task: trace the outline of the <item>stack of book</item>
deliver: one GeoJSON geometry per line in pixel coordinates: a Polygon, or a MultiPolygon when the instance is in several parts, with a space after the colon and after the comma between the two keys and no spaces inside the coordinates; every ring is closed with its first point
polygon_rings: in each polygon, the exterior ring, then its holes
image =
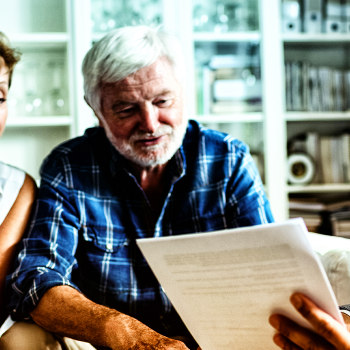
{"type": "Polygon", "coordinates": [[[290,218],[302,217],[304,220],[309,232],[313,232],[350,238],[350,201],[342,201],[329,204],[322,203],[318,198],[289,198],[289,214],[290,218]]]}
{"type": "Polygon", "coordinates": [[[286,105],[287,111],[331,112],[336,111],[350,111],[350,100],[348,97],[350,94],[350,71],[334,69],[329,67],[319,67],[313,66],[307,62],[299,61],[288,61],[285,63],[286,99],[286,105]]]}
{"type": "Polygon", "coordinates": [[[289,217],[292,218],[302,217],[304,220],[309,232],[321,233],[322,216],[321,214],[325,209],[325,205],[317,200],[316,198],[303,198],[297,199],[289,198],[289,217]]]}
{"type": "Polygon", "coordinates": [[[342,202],[336,203],[327,206],[328,211],[330,211],[330,219],[332,226],[333,235],[343,237],[350,238],[350,201],[344,201],[342,202]]]}
{"type": "Polygon", "coordinates": [[[312,183],[350,183],[350,133],[345,133],[335,136],[321,136],[315,132],[308,132],[299,139],[297,138],[289,142],[289,153],[303,152],[309,155],[313,159],[316,170],[312,183]]]}

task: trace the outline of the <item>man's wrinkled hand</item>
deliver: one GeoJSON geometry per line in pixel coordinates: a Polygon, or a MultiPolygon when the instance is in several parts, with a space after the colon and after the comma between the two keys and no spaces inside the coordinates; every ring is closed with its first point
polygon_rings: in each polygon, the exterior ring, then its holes
{"type": "Polygon", "coordinates": [[[279,332],[273,338],[276,345],[283,349],[291,350],[296,349],[312,350],[319,349],[321,350],[350,349],[350,334],[348,329],[334,319],[329,315],[320,309],[309,299],[301,293],[295,293],[291,296],[290,301],[300,314],[311,324],[315,331],[315,333],[305,328],[300,326],[286,317],[279,315],[272,315],[269,319],[270,324],[279,332]]]}

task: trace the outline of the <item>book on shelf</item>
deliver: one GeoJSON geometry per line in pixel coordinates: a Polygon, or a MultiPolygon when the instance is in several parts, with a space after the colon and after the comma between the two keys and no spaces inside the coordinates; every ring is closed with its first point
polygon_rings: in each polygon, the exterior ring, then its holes
{"type": "Polygon", "coordinates": [[[332,203],[323,203],[319,198],[315,197],[309,198],[289,198],[289,217],[292,218],[302,217],[309,231],[313,232],[339,236],[350,238],[350,200],[343,201],[339,201],[332,203]]]}
{"type": "Polygon", "coordinates": [[[285,79],[286,103],[286,107],[287,111],[291,111],[293,110],[292,97],[292,92],[290,87],[291,85],[291,62],[289,61],[288,60],[285,64],[285,79]]]}
{"type": "Polygon", "coordinates": [[[350,200],[347,200],[343,201],[339,201],[332,203],[326,205],[326,209],[327,211],[336,212],[342,211],[345,212],[349,212],[350,214],[350,200]]]}
{"type": "Polygon", "coordinates": [[[289,218],[293,218],[302,217],[307,227],[309,232],[313,232],[318,233],[320,232],[320,227],[322,223],[322,219],[321,212],[326,210],[326,205],[318,200],[317,198],[289,198],[289,218]]]}
{"type": "Polygon", "coordinates": [[[321,161],[321,165],[323,180],[324,183],[343,183],[343,169],[341,151],[341,144],[342,138],[335,136],[321,136],[320,139],[321,161]]]}
{"type": "Polygon", "coordinates": [[[330,213],[330,219],[332,226],[333,235],[343,237],[350,238],[350,200],[346,200],[326,205],[327,209],[330,213]]]}
{"type": "Polygon", "coordinates": [[[313,180],[310,182],[315,184],[322,183],[321,166],[321,159],[320,144],[319,137],[318,133],[314,132],[308,132],[307,134],[306,132],[305,148],[305,152],[313,159],[315,167],[315,174],[313,180]]]}
{"type": "Polygon", "coordinates": [[[333,235],[348,238],[350,238],[350,213],[349,208],[345,208],[347,209],[343,211],[337,211],[331,214],[330,216],[330,220],[332,224],[332,230],[333,235]]]}
{"type": "MultiPolygon", "coordinates": [[[[344,84],[344,94],[346,97],[350,96],[350,71],[346,71],[345,73],[344,71],[344,76],[343,80],[344,84]]],[[[350,98],[345,98],[344,103],[344,110],[346,111],[350,111],[350,98]]]]}
{"type": "Polygon", "coordinates": [[[318,198],[314,197],[310,198],[289,198],[289,210],[292,211],[297,211],[302,212],[300,211],[313,212],[319,212],[325,210],[326,210],[326,205],[319,200],[318,198]]]}
{"type": "Polygon", "coordinates": [[[285,61],[286,90],[286,105],[287,111],[331,112],[338,112],[350,110],[350,103],[348,97],[350,93],[350,75],[349,71],[336,69],[329,67],[316,67],[305,61],[285,61]]]}
{"type": "Polygon", "coordinates": [[[343,78],[344,74],[342,71],[338,70],[333,70],[333,87],[334,91],[333,91],[332,95],[334,99],[333,102],[334,110],[337,111],[343,111],[345,110],[344,105],[345,98],[343,93],[344,85],[343,81],[344,77],[343,78]]]}
{"type": "Polygon", "coordinates": [[[341,138],[341,155],[342,163],[343,177],[344,183],[350,183],[350,134],[344,134],[340,136],[341,138]]]}

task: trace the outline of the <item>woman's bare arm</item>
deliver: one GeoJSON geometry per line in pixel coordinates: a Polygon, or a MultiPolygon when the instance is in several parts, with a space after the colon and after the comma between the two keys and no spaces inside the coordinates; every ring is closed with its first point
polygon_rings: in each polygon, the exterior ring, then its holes
{"type": "Polygon", "coordinates": [[[37,189],[35,181],[28,175],[26,174],[24,182],[12,207],[0,227],[0,325],[6,317],[4,310],[4,300],[3,296],[5,283],[6,275],[9,274],[15,257],[17,253],[18,244],[26,230],[33,206],[37,189]]]}

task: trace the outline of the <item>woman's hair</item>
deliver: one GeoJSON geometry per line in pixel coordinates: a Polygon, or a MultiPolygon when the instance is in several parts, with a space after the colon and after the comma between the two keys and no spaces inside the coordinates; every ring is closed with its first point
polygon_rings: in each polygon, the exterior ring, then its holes
{"type": "Polygon", "coordinates": [[[11,48],[9,40],[5,34],[1,32],[0,33],[0,57],[2,57],[9,71],[9,87],[11,86],[11,82],[13,70],[15,65],[17,64],[20,59],[21,54],[17,49],[11,48]]]}
{"type": "Polygon", "coordinates": [[[114,83],[122,80],[131,74],[154,63],[158,58],[165,57],[170,63],[179,82],[184,84],[185,70],[184,60],[180,44],[177,38],[171,35],[146,26],[129,26],[116,29],[109,33],[99,41],[95,43],[86,55],[83,62],[82,69],[84,80],[84,85],[85,99],[93,109],[97,116],[101,116],[101,104],[100,91],[102,83],[114,83]]]}

